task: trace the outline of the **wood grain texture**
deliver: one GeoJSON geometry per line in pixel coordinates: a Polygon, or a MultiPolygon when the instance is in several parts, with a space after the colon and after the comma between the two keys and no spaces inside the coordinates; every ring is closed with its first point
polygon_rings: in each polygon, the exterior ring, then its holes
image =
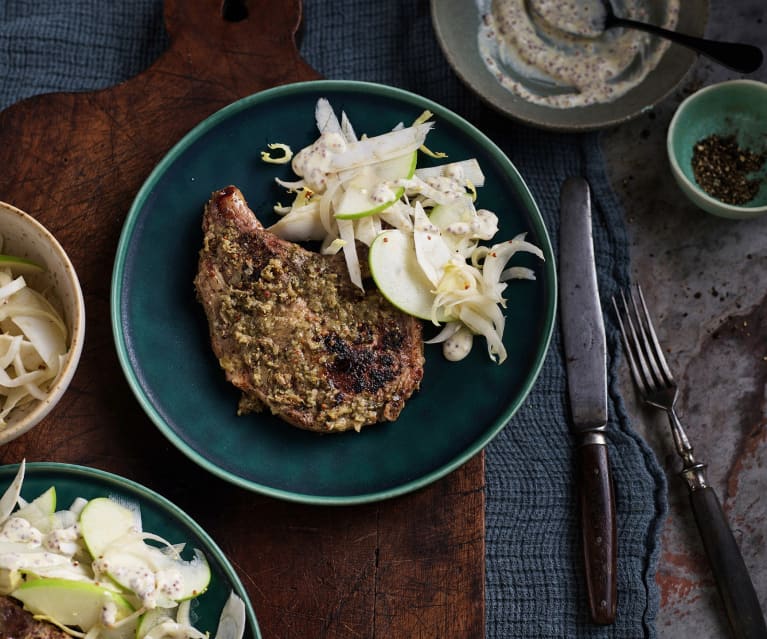
{"type": "Polygon", "coordinates": [[[281,502],[239,489],[201,470],[173,447],[149,421],[134,398],[119,367],[112,339],[109,311],[111,271],[121,228],[134,196],[154,166],[185,133],[210,114],[234,100],[268,87],[319,77],[299,56],[294,43],[301,16],[299,0],[248,2],[250,18],[236,23],[221,19],[221,0],[166,1],[165,14],[171,46],[151,68],[125,83],[99,92],[54,94],[24,100],[0,113],[0,198],[33,215],[53,232],[70,256],[81,280],[87,311],[86,339],[81,363],[65,398],[37,428],[0,449],[0,462],[51,461],[74,463],[111,471],[140,482],[174,501],[206,528],[232,561],[250,594],[265,638],[433,637],[476,638],[484,636],[484,506],[482,454],[429,488],[394,500],[357,507],[321,508],[281,502]]]}

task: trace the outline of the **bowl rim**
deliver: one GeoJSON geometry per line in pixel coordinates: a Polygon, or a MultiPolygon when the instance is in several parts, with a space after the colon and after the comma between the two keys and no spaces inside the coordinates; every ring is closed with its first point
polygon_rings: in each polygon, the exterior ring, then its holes
{"type": "Polygon", "coordinates": [[[66,283],[72,287],[74,306],[72,325],[68,327],[70,332],[69,350],[60,374],[49,389],[45,399],[37,400],[34,406],[21,421],[0,429],[0,446],[24,434],[40,423],[52,410],[66,391],[77,369],[83,348],[85,329],[85,308],[84,299],[78,275],[67,253],[52,233],[34,217],[10,203],[0,200],[0,209],[15,215],[42,237],[52,249],[56,259],[62,263],[67,274],[66,283]]]}
{"type": "Polygon", "coordinates": [[[678,180],[689,186],[698,197],[712,208],[718,209],[723,213],[728,213],[730,217],[736,217],[746,219],[760,216],[767,212],[767,204],[753,207],[735,205],[726,203],[708,194],[695,182],[689,179],[679,164],[673,145],[678,123],[683,113],[692,104],[708,94],[728,90],[735,86],[750,86],[767,94],[767,83],[750,79],[734,79],[713,84],[702,88],[685,98],[678,106],[669,124],[666,139],[666,149],[672,169],[678,180]]]}

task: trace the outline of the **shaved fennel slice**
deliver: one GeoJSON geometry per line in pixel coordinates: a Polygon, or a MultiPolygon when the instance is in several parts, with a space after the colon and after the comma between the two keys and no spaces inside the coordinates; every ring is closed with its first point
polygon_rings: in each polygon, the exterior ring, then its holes
{"type": "Polygon", "coordinates": [[[333,212],[337,201],[343,195],[343,183],[337,176],[329,178],[326,190],[320,197],[319,204],[320,220],[328,235],[337,235],[338,224],[333,212]]]}
{"type": "Polygon", "coordinates": [[[322,223],[320,215],[320,206],[318,200],[301,207],[292,209],[275,223],[266,229],[285,240],[297,242],[315,240],[322,240],[326,234],[326,230],[322,223]]]}
{"type": "Polygon", "coordinates": [[[493,246],[489,249],[485,258],[482,270],[484,280],[488,288],[497,292],[502,281],[502,274],[505,267],[510,258],[518,251],[522,251],[531,253],[541,259],[545,259],[542,250],[524,239],[525,234],[521,234],[509,241],[497,244],[493,246]]]}
{"type": "Polygon", "coordinates": [[[26,287],[26,283],[23,277],[19,276],[0,287],[0,300],[4,301],[5,300],[14,294],[20,291],[26,287]]]}
{"type": "Polygon", "coordinates": [[[14,322],[34,346],[42,359],[49,368],[58,370],[59,356],[66,351],[65,335],[59,330],[59,326],[48,316],[30,316],[18,315],[13,318],[14,322]]]}
{"type": "MultiPolygon", "coordinates": [[[[483,336],[487,342],[488,354],[492,360],[500,364],[504,362],[507,356],[507,352],[502,342],[503,330],[503,326],[499,332],[492,321],[471,307],[464,306],[459,309],[459,317],[464,324],[474,333],[483,336]]],[[[494,304],[493,308],[498,308],[494,304]]]]}
{"type": "Polygon", "coordinates": [[[331,172],[337,172],[372,164],[414,152],[421,147],[432,126],[431,122],[395,131],[349,143],[345,151],[333,155],[329,163],[331,172]]]}
{"type": "MultiPolygon", "coordinates": [[[[24,340],[23,335],[17,335],[13,336],[7,335],[0,335],[0,369],[4,369],[11,365],[18,353],[24,349],[28,358],[34,357],[36,352],[33,346],[24,340]]],[[[42,360],[39,361],[42,365],[42,360]]]]}
{"type": "Polygon", "coordinates": [[[340,237],[343,242],[343,252],[350,278],[353,284],[362,290],[364,290],[362,279],[361,269],[356,249],[354,226],[353,220],[337,219],[340,237]]]}
{"type": "Polygon", "coordinates": [[[244,634],[246,622],[245,605],[241,598],[232,591],[221,613],[218,625],[214,639],[241,639],[244,634]]]}
{"type": "Polygon", "coordinates": [[[457,199],[465,197],[465,192],[454,189],[449,191],[433,186],[416,175],[411,178],[396,180],[394,186],[404,187],[405,191],[408,196],[421,196],[426,201],[422,202],[424,206],[433,206],[434,204],[445,205],[453,203],[457,199]]]}
{"type": "Polygon", "coordinates": [[[199,639],[208,639],[208,635],[198,630],[192,626],[169,620],[165,620],[154,626],[144,637],[144,639],[167,639],[172,638],[199,639]]]}
{"type": "Polygon", "coordinates": [[[535,280],[536,278],[534,271],[528,267],[514,266],[516,267],[511,267],[502,271],[500,278],[501,281],[506,281],[512,279],[522,279],[535,280]]]}
{"type": "Polygon", "coordinates": [[[457,333],[462,328],[463,324],[459,321],[450,321],[445,323],[441,330],[435,336],[428,340],[424,340],[424,344],[435,344],[443,342],[447,340],[457,333]]]}
{"type": "Polygon", "coordinates": [[[363,244],[369,247],[373,241],[382,230],[381,221],[377,215],[372,215],[353,220],[355,227],[355,238],[363,244]]]}
{"type": "Polygon", "coordinates": [[[451,258],[452,254],[450,249],[443,239],[439,230],[429,219],[420,203],[416,202],[414,207],[413,230],[416,258],[423,272],[433,285],[437,286],[442,278],[445,266],[451,258]]]}
{"type": "Polygon", "coordinates": [[[407,233],[412,233],[413,229],[412,215],[412,208],[408,205],[400,201],[396,201],[393,205],[382,211],[378,215],[381,221],[385,222],[394,228],[407,233]]]}
{"type": "Polygon", "coordinates": [[[315,120],[317,128],[320,133],[337,133],[342,134],[342,127],[329,101],[325,98],[319,98],[315,106],[315,120]]]}
{"type": "Polygon", "coordinates": [[[358,137],[346,113],[342,111],[341,118],[341,132],[347,142],[354,142],[358,141],[358,137]]]}
{"type": "Polygon", "coordinates": [[[475,186],[480,187],[484,186],[485,181],[485,177],[476,159],[471,159],[448,163],[430,167],[418,168],[415,173],[417,177],[423,180],[438,177],[448,177],[456,179],[464,183],[469,182],[475,186]]]}
{"type": "Polygon", "coordinates": [[[0,523],[5,522],[13,511],[20,498],[21,490],[24,479],[25,471],[25,459],[22,459],[17,472],[11,484],[0,499],[0,523]]]}
{"type": "Polygon", "coordinates": [[[39,384],[46,376],[46,370],[36,370],[28,371],[20,364],[19,357],[13,361],[14,375],[12,378],[5,369],[0,372],[0,388],[7,390],[19,387],[25,387],[30,384],[39,384]]]}
{"type": "Polygon", "coordinates": [[[30,288],[22,277],[13,278],[10,269],[0,269],[0,282],[6,294],[0,305],[0,323],[3,333],[0,337],[0,427],[5,425],[7,417],[14,408],[33,399],[41,400],[46,397],[51,381],[56,379],[62,367],[68,350],[66,325],[56,309],[41,293],[30,288]]]}

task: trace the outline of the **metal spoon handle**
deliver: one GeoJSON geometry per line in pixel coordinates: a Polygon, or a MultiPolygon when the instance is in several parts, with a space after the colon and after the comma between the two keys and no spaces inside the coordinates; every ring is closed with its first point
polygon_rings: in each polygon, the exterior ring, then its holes
{"type": "Polygon", "coordinates": [[[610,20],[612,26],[620,26],[645,31],[665,38],[696,51],[733,70],[743,73],[750,73],[756,71],[761,65],[763,61],[763,53],[761,49],[752,45],[739,43],[714,41],[684,34],[662,28],[657,26],[619,17],[614,17],[610,20]]]}

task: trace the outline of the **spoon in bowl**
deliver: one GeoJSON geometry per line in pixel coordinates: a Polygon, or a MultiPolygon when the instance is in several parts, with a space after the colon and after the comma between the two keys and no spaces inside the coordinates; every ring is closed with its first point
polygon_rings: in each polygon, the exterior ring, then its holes
{"type": "Polygon", "coordinates": [[[528,0],[532,10],[543,20],[558,30],[575,35],[590,38],[599,37],[605,30],[616,27],[640,30],[656,35],[691,49],[706,56],[724,66],[741,73],[750,73],[756,71],[763,63],[763,52],[756,46],[740,43],[715,41],[680,33],[650,24],[616,16],[609,0],[582,0],[564,3],[559,0],[528,0]]]}

